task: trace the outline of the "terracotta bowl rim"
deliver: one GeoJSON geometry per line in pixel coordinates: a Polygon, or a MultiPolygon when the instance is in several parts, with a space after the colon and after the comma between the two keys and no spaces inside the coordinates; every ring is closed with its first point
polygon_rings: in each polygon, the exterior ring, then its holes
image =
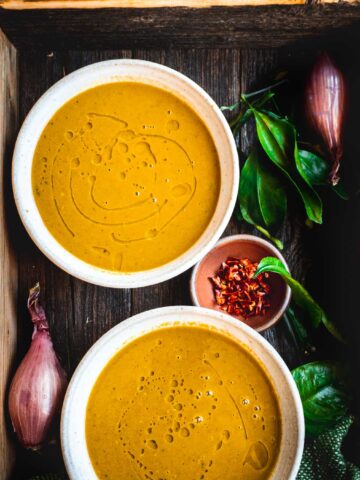
{"type": "MultiPolygon", "coordinates": [[[[195,306],[202,307],[198,299],[196,291],[196,278],[199,267],[205,261],[209,254],[219,247],[228,243],[241,242],[245,241],[254,243],[262,246],[270,250],[274,256],[280,259],[284,264],[289,273],[291,272],[285,259],[279,250],[272,244],[268,241],[254,235],[246,234],[236,234],[225,237],[219,240],[215,245],[193,268],[190,279],[190,292],[192,301],[195,306]]],[[[282,317],[289,305],[291,298],[291,291],[290,286],[286,285],[284,300],[276,313],[265,323],[256,327],[253,327],[256,331],[261,332],[275,325],[282,317]]]]}

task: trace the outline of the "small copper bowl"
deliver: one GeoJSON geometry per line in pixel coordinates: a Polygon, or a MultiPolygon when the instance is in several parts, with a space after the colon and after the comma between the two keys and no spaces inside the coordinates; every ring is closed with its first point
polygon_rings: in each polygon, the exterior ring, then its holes
{"type": "MultiPolygon", "coordinates": [[[[267,241],[255,236],[249,235],[235,235],[221,239],[210,252],[194,267],[190,282],[190,288],[192,299],[194,305],[222,311],[215,301],[212,283],[209,278],[213,276],[223,261],[224,261],[230,256],[241,258],[247,258],[254,262],[259,262],[263,257],[271,256],[279,258],[289,270],[285,260],[277,248],[267,241]]],[[[281,318],[289,304],[291,294],[291,290],[278,274],[270,274],[269,281],[271,289],[269,299],[270,307],[264,315],[251,317],[246,319],[240,316],[234,316],[245,323],[258,331],[262,331],[272,326],[281,318]]]]}

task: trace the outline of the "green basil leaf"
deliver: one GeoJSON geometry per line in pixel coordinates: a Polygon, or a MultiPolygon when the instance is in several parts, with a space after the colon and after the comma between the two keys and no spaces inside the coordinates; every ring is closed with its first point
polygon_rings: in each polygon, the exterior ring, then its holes
{"type": "Polygon", "coordinates": [[[254,225],[263,225],[263,220],[257,196],[257,180],[258,160],[257,153],[253,150],[247,159],[241,171],[240,179],[238,200],[241,213],[245,221],[254,225]]]}
{"type": "Polygon", "coordinates": [[[351,399],[348,390],[347,384],[344,373],[338,364],[330,362],[313,362],[301,366],[293,370],[292,374],[298,388],[302,402],[304,413],[306,429],[306,433],[312,436],[316,436],[331,427],[338,421],[348,412],[351,399]]]}
{"type": "Polygon", "coordinates": [[[257,192],[259,204],[262,216],[266,226],[270,228],[278,228],[284,220],[286,214],[287,204],[287,198],[285,190],[281,181],[273,172],[263,166],[261,162],[258,162],[257,187],[257,192]]]}
{"type": "Polygon", "coordinates": [[[312,185],[324,185],[328,184],[328,180],[330,171],[329,165],[327,161],[321,157],[311,152],[302,149],[298,149],[298,154],[296,158],[297,162],[296,163],[297,168],[302,177],[312,185]]]}
{"type": "Polygon", "coordinates": [[[324,311],[316,302],[305,288],[297,281],[292,277],[281,260],[274,257],[266,257],[261,260],[255,273],[255,277],[261,273],[270,272],[279,274],[292,290],[292,299],[297,306],[303,309],[312,325],[317,328],[322,323],[328,331],[336,338],[343,343],[344,339],[333,323],[328,319],[324,311]]]}
{"type": "MultiPolygon", "coordinates": [[[[243,103],[248,108],[242,108],[238,114],[229,123],[230,127],[232,128],[234,137],[236,138],[241,128],[250,118],[253,114],[251,107],[247,100],[245,96],[242,96],[240,101],[236,104],[234,104],[229,107],[221,107],[223,110],[227,109],[232,111],[232,110],[236,109],[236,106],[242,106],[243,103]]],[[[257,108],[261,108],[274,96],[274,92],[266,92],[262,97],[254,101],[253,104],[257,108]]]]}
{"type": "Polygon", "coordinates": [[[277,179],[272,178],[271,175],[266,173],[266,177],[272,185],[276,185],[279,190],[278,194],[267,196],[266,184],[266,179],[259,179],[265,171],[261,165],[257,154],[254,149],[247,159],[241,171],[238,200],[240,210],[242,218],[247,222],[255,226],[260,232],[274,243],[280,249],[284,248],[282,242],[272,236],[268,229],[277,225],[283,221],[286,209],[286,196],[283,198],[284,191],[277,179]],[[268,222],[271,218],[274,224],[267,223],[262,215],[264,211],[268,222]],[[259,189],[261,196],[261,207],[258,194],[259,189]],[[272,197],[274,198],[274,205],[271,205],[272,197]]]}
{"type": "Polygon", "coordinates": [[[306,180],[312,185],[318,185],[329,186],[342,200],[348,200],[349,196],[340,182],[334,186],[329,183],[330,167],[329,163],[321,157],[311,152],[305,150],[299,149],[296,157],[296,164],[299,172],[305,180],[306,180]]]}
{"type": "Polygon", "coordinates": [[[320,198],[308,182],[304,180],[295,167],[293,160],[296,153],[296,145],[295,130],[292,124],[286,120],[280,118],[276,115],[269,112],[260,111],[253,109],[255,118],[258,137],[261,144],[265,152],[272,161],[286,176],[292,183],[302,198],[308,218],[316,223],[322,223],[322,203],[320,198]]]}
{"type": "Polygon", "coordinates": [[[241,128],[249,119],[252,115],[252,111],[249,109],[245,109],[247,110],[241,110],[237,116],[231,121],[229,123],[230,127],[231,127],[233,132],[233,136],[236,138],[241,128]]]}
{"type": "Polygon", "coordinates": [[[235,217],[238,222],[241,223],[244,219],[241,213],[240,209],[236,209],[235,212],[235,217]]]}
{"type": "Polygon", "coordinates": [[[284,319],[293,338],[296,344],[301,347],[305,350],[311,351],[313,347],[310,343],[309,335],[308,332],[300,318],[299,318],[295,309],[290,306],[286,311],[284,315],[284,319]]]}

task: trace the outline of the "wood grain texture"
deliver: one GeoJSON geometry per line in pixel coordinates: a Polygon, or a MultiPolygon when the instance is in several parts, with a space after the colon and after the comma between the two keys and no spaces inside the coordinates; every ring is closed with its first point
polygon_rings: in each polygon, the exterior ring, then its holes
{"type": "Polygon", "coordinates": [[[23,49],[71,50],[80,49],[167,48],[176,47],[232,47],[236,48],[277,47],[296,42],[330,40],[324,36],[331,31],[334,38],[341,38],[351,35],[359,37],[360,11],[360,4],[321,4],[316,3],[308,5],[272,6],[265,5],[256,7],[247,6],[235,7],[189,8],[182,7],[162,8],[131,8],[77,10],[65,9],[46,9],[19,11],[0,9],[0,25],[14,45],[23,49]]]}
{"type": "Polygon", "coordinates": [[[8,201],[11,195],[10,186],[10,173],[11,151],[17,126],[17,57],[15,49],[7,40],[0,30],[0,264],[0,371],[0,479],[8,479],[14,459],[14,451],[12,443],[8,435],[9,429],[9,424],[6,414],[6,397],[10,373],[14,358],[16,342],[17,261],[15,253],[12,247],[10,239],[12,228],[9,218],[8,201]]]}

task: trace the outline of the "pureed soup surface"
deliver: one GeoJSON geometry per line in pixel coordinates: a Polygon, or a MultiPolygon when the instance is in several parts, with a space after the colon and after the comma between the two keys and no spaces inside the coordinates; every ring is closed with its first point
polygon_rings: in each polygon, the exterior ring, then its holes
{"type": "Polygon", "coordinates": [[[107,365],[95,383],[88,404],[86,418],[86,439],[91,460],[99,479],[122,480],[239,480],[268,479],[277,460],[281,438],[281,421],[277,397],[270,381],[262,367],[244,347],[224,335],[204,327],[180,326],[166,328],[145,335],[125,346],[107,365]]]}
{"type": "Polygon", "coordinates": [[[146,270],[165,264],[182,254],[196,242],[208,225],[215,210],[219,194],[220,170],[217,152],[213,141],[204,123],[190,107],[170,92],[140,83],[119,82],[104,85],[88,90],[70,100],[53,117],[45,128],[37,145],[32,168],[32,180],[35,199],[42,218],[49,231],[64,248],[86,262],[108,270],[128,272],[146,270]]]}

